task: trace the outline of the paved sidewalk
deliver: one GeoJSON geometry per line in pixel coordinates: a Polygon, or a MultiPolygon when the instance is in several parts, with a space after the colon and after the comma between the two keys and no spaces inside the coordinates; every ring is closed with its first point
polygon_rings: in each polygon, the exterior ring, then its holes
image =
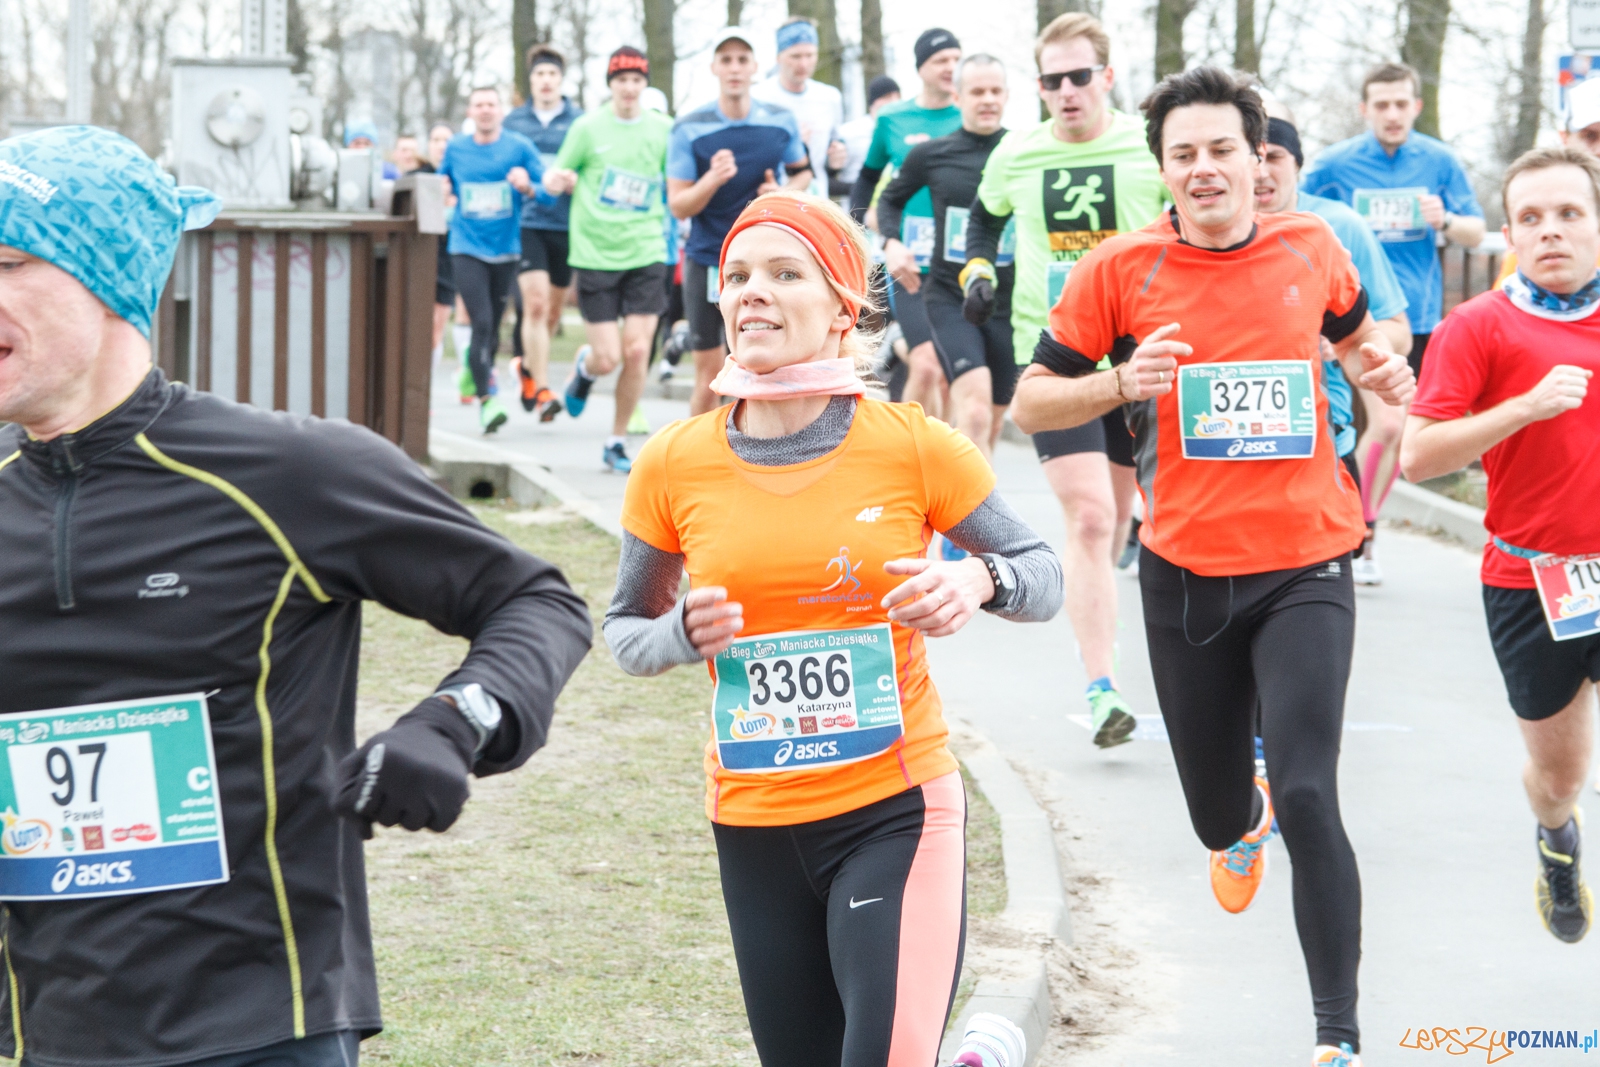
{"type": "MultiPolygon", "coordinates": [[[[1600,936],[1577,946],[1562,945],[1544,931],[1533,908],[1534,824],[1520,787],[1521,743],[1487,640],[1479,597],[1476,554],[1441,541],[1385,528],[1379,541],[1387,584],[1359,591],[1357,644],[1341,773],[1345,821],[1362,866],[1365,932],[1361,1011],[1367,1065],[1444,1062],[1444,1055],[1400,1048],[1406,1033],[1420,1027],[1578,1030],[1587,1035],[1600,1021],[1593,989],[1600,936]]],[[[1087,930],[1075,913],[1075,932],[1114,956],[1127,1003],[1105,1020],[1110,1034],[1082,1037],[1070,1062],[1091,1067],[1129,1064],[1305,1064],[1313,1039],[1311,1004],[1290,907],[1290,864],[1280,841],[1271,845],[1272,871],[1255,906],[1243,916],[1228,916],[1212,901],[1205,876],[1206,854],[1191,832],[1168,748],[1159,738],[1099,753],[1080,724],[1084,679],[1065,618],[1027,627],[982,617],[955,638],[929,643],[935,680],[951,709],[983,731],[1014,764],[1029,772],[1069,831],[1068,876],[1093,875],[1093,925],[1087,930]]],[[[626,478],[602,471],[599,452],[613,412],[610,395],[595,395],[585,416],[544,425],[517,409],[495,443],[528,454],[612,514],[619,513],[626,478]]],[[[1015,508],[1054,544],[1064,537],[1061,514],[1029,448],[1002,442],[995,458],[1001,489],[1015,508]]],[[[1126,693],[1160,739],[1135,581],[1122,578],[1121,680],[1126,693]]],[[[446,384],[435,390],[434,427],[475,436],[474,411],[456,404],[446,384]]],[[[687,414],[682,402],[647,398],[643,407],[654,428],[687,414]]],[[[1550,1051],[1541,1062],[1569,1062],[1572,1054],[1550,1051]]]]}

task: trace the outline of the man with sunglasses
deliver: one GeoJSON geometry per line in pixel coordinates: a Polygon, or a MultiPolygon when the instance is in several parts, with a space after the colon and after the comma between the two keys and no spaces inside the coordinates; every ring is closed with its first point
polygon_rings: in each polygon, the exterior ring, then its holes
{"type": "MultiPolygon", "coordinates": [[[[990,156],[971,212],[967,235],[967,264],[961,275],[969,321],[984,323],[995,310],[999,241],[1009,218],[1015,218],[1015,279],[1011,310],[1015,359],[1027,364],[1073,264],[1107,237],[1144,227],[1159,215],[1167,195],[1140,121],[1110,108],[1108,99],[1115,75],[1109,64],[1109,38],[1098,21],[1084,13],[1067,13],[1047,25],[1035,44],[1041,94],[1053,121],[1007,135],[990,156]]],[[[1047,477],[1065,512],[1067,536],[1062,558],[1066,574],[1066,607],[1090,683],[1087,692],[1094,742],[1103,749],[1128,741],[1137,722],[1114,680],[1117,603],[1113,564],[1127,537],[1136,487],[1132,440],[1119,407],[1082,427],[1036,434],[1033,440],[1047,477]]]]}

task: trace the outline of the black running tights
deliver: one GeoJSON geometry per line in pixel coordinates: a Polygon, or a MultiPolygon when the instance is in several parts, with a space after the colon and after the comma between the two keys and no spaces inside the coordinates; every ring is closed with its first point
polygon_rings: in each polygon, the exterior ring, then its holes
{"type": "Polygon", "coordinates": [[[457,254],[452,257],[456,288],[462,297],[471,325],[470,364],[478,397],[487,397],[499,342],[499,327],[504,314],[511,287],[515,284],[518,265],[516,261],[501,263],[485,261],[472,256],[457,254]]]}
{"type": "Polygon", "coordinates": [[[1349,554],[1307,568],[1229,577],[1201,577],[1142,548],[1140,566],[1142,600],[1155,685],[1192,823],[1205,847],[1223,851],[1251,829],[1254,764],[1253,723],[1257,703],[1274,809],[1291,860],[1295,919],[1310,979],[1320,1045],[1347,1042],[1358,1052],[1357,975],[1360,953],[1360,882],[1354,853],[1342,824],[1337,793],[1337,770],[1354,631],[1354,597],[1349,554]]]}

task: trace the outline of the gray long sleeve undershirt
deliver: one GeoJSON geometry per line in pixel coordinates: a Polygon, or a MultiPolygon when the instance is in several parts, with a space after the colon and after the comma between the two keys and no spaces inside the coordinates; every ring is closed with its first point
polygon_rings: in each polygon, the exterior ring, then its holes
{"type": "MultiPolygon", "coordinates": [[[[678,595],[684,564],[683,555],[662,551],[624,531],[616,588],[603,624],[604,636],[619,666],[630,675],[654,676],[680,664],[700,663],[701,658],[689,639],[683,622],[684,606],[678,595]]],[[[1016,621],[1047,621],[1059,611],[1062,601],[1063,572],[1057,555],[994,491],[944,536],[970,553],[991,553],[1010,569],[1017,588],[1008,606],[995,614],[1016,621]]],[[[734,427],[731,408],[727,430],[730,446],[744,461],[763,466],[784,466],[816,459],[837,447],[849,431],[857,405],[854,397],[835,397],[816,421],[795,434],[773,438],[750,437],[734,427]]]]}

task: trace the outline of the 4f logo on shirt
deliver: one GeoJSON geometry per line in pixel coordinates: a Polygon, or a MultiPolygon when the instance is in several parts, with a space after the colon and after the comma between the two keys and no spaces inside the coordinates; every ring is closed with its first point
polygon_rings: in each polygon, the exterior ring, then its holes
{"type": "Polygon", "coordinates": [[[880,518],[883,511],[883,506],[873,506],[864,508],[856,515],[856,521],[865,522],[875,522],[880,518]]]}
{"type": "Polygon", "coordinates": [[[851,561],[848,547],[842,546],[839,550],[839,555],[828,562],[827,569],[830,573],[838,568],[839,573],[835,580],[820,591],[826,593],[848,586],[848,592],[854,592],[860,589],[861,581],[857,573],[863,561],[851,561]]]}
{"type": "Polygon", "coordinates": [[[1045,169],[1041,175],[1044,222],[1049,235],[1051,249],[1055,252],[1086,252],[1117,232],[1114,165],[1045,169]]]}

